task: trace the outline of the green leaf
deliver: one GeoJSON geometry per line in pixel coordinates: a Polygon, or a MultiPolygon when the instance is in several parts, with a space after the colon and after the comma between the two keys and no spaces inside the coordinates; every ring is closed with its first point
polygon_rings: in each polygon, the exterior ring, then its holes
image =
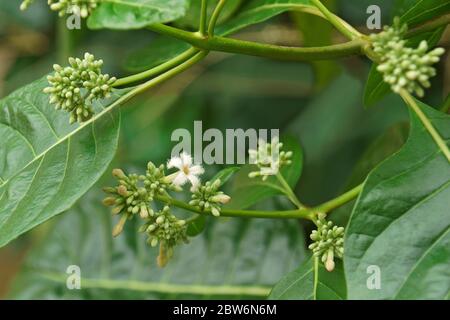
{"type": "Polygon", "coordinates": [[[308,0],[254,0],[247,3],[239,12],[236,16],[217,28],[217,34],[223,35],[228,35],[236,32],[246,27],[263,22],[269,19],[292,9],[302,7],[313,7],[308,0]]]}
{"type": "MultiPolygon", "coordinates": [[[[311,6],[308,0],[253,0],[244,5],[233,18],[216,28],[216,35],[225,36],[235,33],[246,27],[263,22],[275,16],[285,12],[293,8],[298,7],[311,6]]],[[[130,71],[137,72],[143,71],[148,69],[152,66],[156,65],[155,61],[150,57],[144,57],[152,51],[160,51],[154,47],[161,42],[170,43],[170,49],[164,50],[160,55],[155,57],[157,61],[165,62],[186,50],[186,44],[178,40],[170,40],[166,37],[161,36],[158,40],[133,54],[127,61],[125,65],[130,71]]]]}
{"type": "Polygon", "coordinates": [[[401,22],[407,22],[409,26],[412,26],[430,20],[434,18],[450,12],[450,1],[448,0],[408,0],[404,1],[403,5],[398,6],[396,10],[402,10],[401,22]]]}
{"type": "Polygon", "coordinates": [[[409,125],[404,122],[393,125],[389,128],[369,146],[360,159],[359,159],[354,168],[348,184],[351,188],[363,182],[369,173],[380,163],[399,150],[403,146],[407,139],[409,129],[409,125]]]}
{"type": "Polygon", "coordinates": [[[194,237],[200,234],[205,230],[206,224],[206,217],[203,215],[199,215],[199,216],[189,223],[187,230],[187,235],[190,237],[194,237]]]}
{"type": "Polygon", "coordinates": [[[189,2],[188,0],[102,0],[99,6],[91,15],[88,20],[88,27],[92,29],[99,29],[103,28],[114,29],[139,29],[155,23],[167,23],[182,17],[186,12],[189,2]]]}
{"type": "MultiPolygon", "coordinates": [[[[449,271],[450,259],[450,170],[449,163],[415,114],[411,114],[411,132],[408,141],[400,151],[374,169],[368,177],[363,190],[355,206],[346,235],[345,246],[345,270],[347,278],[349,299],[444,299],[450,290],[450,275],[449,271]],[[367,268],[373,264],[381,269],[381,290],[369,290],[366,284],[369,276],[367,268]]],[[[443,137],[446,142],[450,141],[450,117],[419,102],[420,107],[443,137]]]]}
{"type": "Polygon", "coordinates": [[[105,208],[99,205],[101,196],[96,193],[89,193],[78,205],[57,221],[53,230],[43,242],[31,252],[11,294],[14,298],[61,299],[67,298],[88,299],[142,299],[255,298],[265,298],[269,293],[271,288],[281,276],[292,270],[303,261],[306,255],[302,229],[296,221],[272,221],[261,219],[248,220],[244,219],[209,219],[207,228],[201,235],[191,240],[190,244],[178,246],[175,250],[173,258],[163,270],[156,266],[157,248],[151,248],[145,244],[145,236],[137,232],[140,222],[134,220],[128,222],[123,234],[112,240],[111,231],[112,218],[105,208]],[[82,278],[82,290],[66,290],[67,267],[71,265],[80,266],[82,278]]]}
{"type": "MultiPolygon", "coordinates": [[[[373,64],[370,71],[366,85],[364,95],[364,102],[365,106],[370,106],[381,100],[384,96],[391,92],[388,84],[384,82],[383,77],[376,69],[378,65],[373,64]]],[[[445,27],[441,27],[432,31],[417,35],[412,38],[408,39],[408,46],[414,47],[418,45],[422,40],[426,40],[431,48],[437,45],[445,30],[445,27]]],[[[402,16],[402,21],[405,22],[410,23],[410,14],[414,19],[414,15],[412,13],[408,13],[402,16]]],[[[418,3],[423,3],[423,1],[419,1],[418,3]]],[[[449,5],[450,1],[446,4],[449,5]]]]}
{"type": "MultiPolygon", "coordinates": [[[[200,16],[201,8],[201,1],[197,0],[195,1],[191,1],[190,7],[185,16],[176,21],[175,20],[175,25],[184,29],[189,28],[197,31],[199,27],[200,16]]],[[[222,10],[219,18],[217,24],[219,25],[230,18],[244,1],[245,0],[227,0],[222,10]]],[[[207,0],[207,17],[210,17],[218,2],[219,1],[213,0],[207,0]]]]}
{"type": "MultiPolygon", "coordinates": [[[[2,139],[0,150],[0,247],[27,231],[54,216],[70,208],[100,177],[114,156],[117,147],[120,121],[118,112],[84,125],[69,125],[68,114],[54,109],[48,102],[48,96],[41,91],[48,85],[47,80],[43,78],[17,91],[0,101],[0,135],[2,139]]],[[[98,112],[103,106],[97,103],[94,107],[98,112]]],[[[115,94],[115,100],[119,94],[115,94]]]]}
{"type": "Polygon", "coordinates": [[[240,167],[228,167],[230,168],[226,168],[217,173],[211,180],[212,181],[216,181],[214,180],[220,179],[221,183],[221,185],[224,185],[236,172],[240,170],[240,167]]]}
{"type": "MultiPolygon", "coordinates": [[[[326,20],[321,17],[315,16],[308,13],[298,12],[294,12],[290,15],[303,36],[303,46],[308,47],[323,46],[332,44],[333,26],[326,20]]],[[[319,91],[325,87],[338,75],[341,70],[337,61],[314,61],[310,63],[314,69],[316,82],[315,89],[319,91]]],[[[336,11],[336,1],[334,0],[321,1],[332,11],[336,11]]]]}
{"type": "MultiPolygon", "coordinates": [[[[230,195],[232,199],[226,207],[232,209],[245,209],[264,199],[277,195],[283,194],[283,190],[276,177],[269,177],[266,181],[262,181],[261,178],[256,178],[250,179],[248,176],[249,173],[259,169],[254,165],[245,165],[236,176],[234,180],[234,184],[230,195]]],[[[282,150],[293,151],[292,164],[281,168],[281,173],[289,185],[294,189],[301,175],[303,164],[303,153],[298,143],[292,137],[288,137],[282,140],[284,144],[282,150]]]]}
{"type": "Polygon", "coordinates": [[[301,113],[290,121],[285,133],[291,134],[298,138],[304,153],[304,168],[301,179],[297,188],[301,192],[300,197],[303,202],[310,205],[322,203],[339,195],[348,190],[347,184],[355,164],[361,157],[367,146],[375,140],[387,128],[400,121],[408,121],[408,113],[403,101],[397,95],[390,95],[383,104],[377,104],[377,108],[362,109],[362,84],[361,80],[344,72],[323,91],[302,107],[301,113]]]}
{"type": "Polygon", "coordinates": [[[161,64],[177,56],[190,48],[189,44],[178,40],[174,38],[165,36],[157,36],[151,43],[151,45],[136,51],[127,57],[124,68],[131,72],[141,72],[161,64]]]}
{"type": "Polygon", "coordinates": [[[316,300],[346,300],[346,288],[343,265],[341,261],[337,259],[335,269],[332,273],[327,271],[322,264],[319,264],[319,270],[317,288],[315,295],[314,292],[314,259],[312,258],[305,262],[298,268],[285,276],[275,285],[270,294],[269,299],[278,300],[313,300],[315,296],[316,300]]]}

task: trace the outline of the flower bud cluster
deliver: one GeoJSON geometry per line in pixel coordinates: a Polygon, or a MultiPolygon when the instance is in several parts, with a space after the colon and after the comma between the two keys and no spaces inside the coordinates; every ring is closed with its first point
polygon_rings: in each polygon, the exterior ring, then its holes
{"type": "MultiPolygon", "coordinates": [[[[91,14],[93,10],[97,8],[101,0],[48,0],[48,5],[52,11],[57,11],[59,16],[62,17],[69,13],[73,14],[77,14],[83,18],[87,18],[91,14]]],[[[20,7],[21,11],[27,10],[30,5],[35,1],[33,0],[23,0],[20,7]]]]}
{"type": "MultiPolygon", "coordinates": [[[[152,196],[145,187],[139,187],[139,176],[135,174],[131,174],[128,176],[120,169],[113,169],[113,176],[119,180],[119,186],[110,188],[106,188],[103,190],[111,195],[104,199],[103,203],[108,206],[113,206],[112,213],[114,215],[124,215],[130,218],[138,213],[142,219],[146,219],[154,213],[153,212],[148,203],[152,200],[152,196]]],[[[118,226],[115,228],[114,237],[121,233],[126,219],[121,219],[118,226]]]]}
{"type": "Polygon", "coordinates": [[[344,251],[344,228],[335,226],[332,221],[326,221],[326,217],[325,214],[319,214],[317,221],[317,230],[315,230],[311,233],[310,237],[313,243],[309,245],[309,249],[313,251],[314,256],[321,259],[328,271],[333,271],[335,266],[334,257],[342,259],[344,251]]]}
{"type": "Polygon", "coordinates": [[[269,144],[262,139],[258,141],[258,146],[257,150],[249,150],[250,163],[258,166],[259,170],[248,173],[250,178],[262,177],[263,182],[270,176],[275,175],[278,173],[282,166],[289,165],[292,163],[291,159],[293,154],[292,151],[281,151],[282,146],[283,148],[283,143],[279,142],[278,137],[274,137],[269,144]]]}
{"type": "Polygon", "coordinates": [[[164,267],[172,256],[174,247],[182,243],[188,243],[187,230],[187,225],[185,220],[180,220],[170,212],[170,206],[165,206],[162,210],[155,212],[152,216],[148,218],[146,223],[140,228],[139,232],[145,232],[148,236],[147,243],[153,247],[156,247],[159,242],[160,250],[157,260],[159,266],[164,267]]]}
{"type": "Polygon", "coordinates": [[[160,255],[158,258],[158,264],[162,266],[166,264],[173,252],[173,247],[182,242],[187,242],[187,237],[186,232],[187,226],[185,221],[177,219],[174,215],[170,213],[170,208],[166,205],[163,210],[158,211],[154,211],[150,205],[156,196],[162,196],[166,195],[168,189],[177,189],[168,180],[164,172],[165,166],[163,165],[156,167],[153,163],[149,162],[147,166],[146,175],[128,174],[127,176],[122,169],[113,169],[113,175],[118,181],[118,186],[105,188],[104,191],[110,195],[102,201],[104,204],[113,207],[112,214],[117,215],[121,215],[119,222],[115,227],[113,231],[113,236],[119,235],[122,231],[127,220],[137,215],[146,222],[139,231],[147,233],[149,237],[148,242],[151,246],[155,246],[160,243],[160,255]]]}
{"type": "Polygon", "coordinates": [[[189,204],[196,207],[205,212],[210,212],[214,216],[219,217],[220,215],[222,205],[228,203],[231,199],[230,197],[219,190],[221,183],[220,179],[217,179],[213,182],[209,181],[197,188],[192,194],[192,199],[189,204]]]}
{"type": "Polygon", "coordinates": [[[57,11],[60,17],[64,16],[69,12],[74,13],[78,13],[83,18],[87,18],[91,13],[99,4],[100,0],[47,0],[51,10],[57,11]]]}
{"type": "Polygon", "coordinates": [[[76,58],[69,58],[69,62],[70,66],[64,67],[56,64],[53,66],[55,73],[47,77],[50,86],[45,88],[44,92],[50,95],[50,103],[55,105],[55,108],[65,110],[70,113],[70,122],[73,123],[77,121],[81,123],[90,119],[94,113],[92,106],[93,101],[110,97],[112,90],[112,85],[117,79],[101,72],[101,68],[103,65],[103,60],[96,60],[92,54],[86,53],[83,60],[76,58]]]}
{"type": "Polygon", "coordinates": [[[153,247],[157,246],[159,242],[164,242],[166,246],[173,247],[178,244],[187,240],[186,230],[187,226],[185,220],[180,220],[171,213],[169,206],[165,206],[162,210],[155,212],[140,229],[141,232],[146,232],[149,237],[147,242],[153,247]]]}
{"type": "Polygon", "coordinates": [[[141,177],[142,180],[145,187],[152,196],[152,200],[155,195],[161,195],[165,193],[167,189],[173,189],[173,187],[166,177],[165,172],[165,167],[163,164],[158,167],[156,167],[152,162],[148,162],[147,168],[146,175],[141,177]]]}
{"type": "Polygon", "coordinates": [[[384,31],[378,34],[371,35],[371,38],[374,51],[381,57],[381,62],[377,68],[378,71],[383,74],[384,81],[389,84],[394,92],[399,93],[402,89],[407,91],[420,97],[424,97],[424,88],[428,88],[431,86],[430,79],[437,74],[433,65],[439,62],[440,58],[445,52],[443,48],[436,48],[430,51],[428,44],[424,39],[417,48],[410,48],[406,46],[406,40],[403,39],[407,29],[406,25],[401,25],[397,18],[394,23],[393,27],[385,27],[384,31]]]}

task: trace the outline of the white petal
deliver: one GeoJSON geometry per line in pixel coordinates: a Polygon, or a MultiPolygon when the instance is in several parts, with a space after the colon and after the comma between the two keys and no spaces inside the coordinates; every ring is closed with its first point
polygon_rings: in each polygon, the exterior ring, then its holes
{"type": "Polygon", "coordinates": [[[188,180],[188,178],[184,173],[180,171],[173,181],[172,183],[177,186],[181,186],[185,184],[188,180]]]}
{"type": "Polygon", "coordinates": [[[195,175],[202,175],[204,172],[204,170],[202,166],[200,165],[195,165],[191,167],[190,168],[189,170],[190,174],[195,175]]]}
{"type": "Polygon", "coordinates": [[[191,174],[187,176],[187,178],[190,182],[192,185],[191,191],[195,191],[198,187],[200,185],[200,181],[198,177],[192,174],[191,174]]]}
{"type": "Polygon", "coordinates": [[[190,167],[192,164],[192,157],[188,154],[184,152],[180,155],[182,163],[185,167],[186,166],[190,167]]]}
{"type": "Polygon", "coordinates": [[[182,166],[182,159],[179,157],[173,157],[168,161],[167,166],[169,169],[174,167],[177,168],[181,170],[182,166]]]}

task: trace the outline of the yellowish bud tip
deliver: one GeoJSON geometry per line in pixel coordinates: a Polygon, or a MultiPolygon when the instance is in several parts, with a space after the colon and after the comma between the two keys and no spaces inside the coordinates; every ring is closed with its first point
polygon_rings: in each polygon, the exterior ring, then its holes
{"type": "Polygon", "coordinates": [[[114,228],[112,233],[113,237],[116,237],[122,233],[123,229],[127,219],[127,215],[125,213],[121,218],[118,223],[114,228]]]}
{"type": "Polygon", "coordinates": [[[113,176],[120,179],[124,179],[126,177],[124,172],[122,171],[124,170],[118,169],[114,169],[112,172],[113,176]]]}
{"type": "Polygon", "coordinates": [[[328,257],[327,261],[326,259],[325,267],[328,272],[332,272],[333,271],[335,267],[335,263],[333,259],[334,258],[328,257]]]}
{"type": "Polygon", "coordinates": [[[160,268],[164,268],[167,264],[169,259],[168,258],[166,252],[165,245],[162,243],[160,243],[159,255],[158,255],[157,259],[157,263],[160,268]]]}

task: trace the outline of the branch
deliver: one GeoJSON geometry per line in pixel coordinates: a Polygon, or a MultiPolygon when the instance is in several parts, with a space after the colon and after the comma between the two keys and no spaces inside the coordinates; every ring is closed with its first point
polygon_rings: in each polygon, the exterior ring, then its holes
{"type": "Polygon", "coordinates": [[[358,54],[362,54],[362,48],[366,43],[365,41],[358,39],[350,41],[346,43],[320,47],[310,47],[304,48],[280,46],[247,41],[215,36],[211,38],[206,38],[194,33],[186,31],[176,28],[161,24],[150,25],[149,29],[155,32],[176,38],[189,43],[200,50],[217,51],[263,57],[281,60],[300,61],[309,61],[333,59],[358,54]]]}
{"type": "Polygon", "coordinates": [[[208,35],[209,37],[213,37],[214,35],[214,30],[218,19],[226,2],[226,0],[219,0],[219,2],[216,7],[211,17],[211,19],[208,28],[208,35]]]}
{"type": "Polygon", "coordinates": [[[200,19],[199,32],[201,35],[205,35],[207,22],[207,6],[208,0],[201,0],[201,6],[200,19]]]}
{"type": "MultiPolygon", "coordinates": [[[[285,210],[287,211],[265,211],[239,210],[225,209],[225,208],[221,210],[221,216],[228,217],[255,218],[261,218],[284,219],[303,219],[312,220],[314,216],[314,211],[311,209],[285,210]]],[[[166,196],[158,196],[154,198],[161,202],[175,206],[179,208],[199,214],[209,214],[201,210],[182,201],[166,196]]]]}
{"type": "Polygon", "coordinates": [[[450,163],[450,151],[446,143],[434,127],[430,121],[420,108],[413,97],[406,90],[402,89],[400,92],[400,95],[408,106],[414,111],[421,121],[424,126],[432,137],[435,142],[441,150],[446,158],[450,163]]]}
{"type": "Polygon", "coordinates": [[[332,24],[344,35],[350,39],[362,38],[360,37],[364,36],[347,23],[342,20],[343,19],[338,18],[332,13],[322,4],[320,0],[311,0],[311,1],[322,13],[328,21],[332,24]]]}
{"type": "Polygon", "coordinates": [[[165,72],[175,67],[193,57],[200,51],[196,49],[192,48],[185,51],[179,55],[174,58],[146,71],[136,74],[127,77],[121,78],[114,82],[113,87],[121,87],[127,85],[153,77],[165,72]]]}

